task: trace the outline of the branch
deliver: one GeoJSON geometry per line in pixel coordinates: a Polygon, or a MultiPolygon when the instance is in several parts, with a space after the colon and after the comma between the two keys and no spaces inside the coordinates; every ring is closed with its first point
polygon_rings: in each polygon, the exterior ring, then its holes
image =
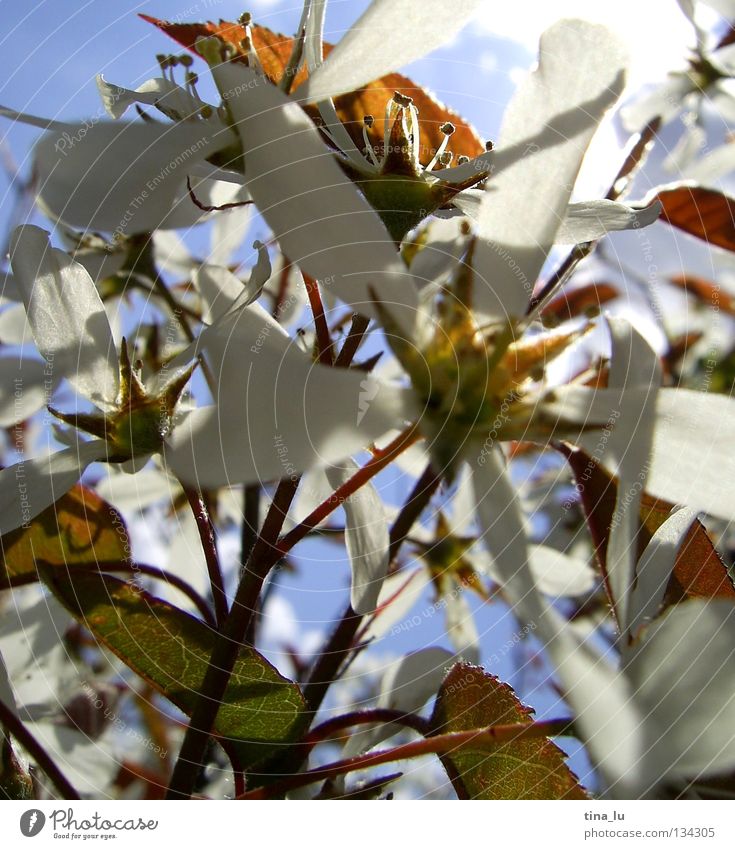
{"type": "Polygon", "coordinates": [[[387,750],[370,753],[339,761],[282,779],[265,787],[258,788],[241,795],[237,799],[250,800],[276,798],[289,791],[315,782],[334,778],[341,775],[391,762],[423,756],[429,754],[450,755],[464,748],[497,746],[521,740],[563,735],[571,733],[572,719],[545,721],[494,726],[489,728],[443,734],[398,746],[387,750]]]}
{"type": "Polygon", "coordinates": [[[420,438],[420,434],[416,424],[411,424],[406,428],[387,446],[383,449],[376,451],[371,459],[317,507],[303,520],[279,541],[278,550],[284,555],[347,499],[420,438]]]}
{"type": "Polygon", "coordinates": [[[36,738],[10,707],[0,700],[0,724],[6,727],[12,736],[16,738],[37,764],[46,774],[57,789],[63,799],[79,800],[80,796],[36,738]]]}
{"type": "MultiPolygon", "coordinates": [[[[631,148],[604,198],[608,200],[618,200],[629,186],[636,171],[647,155],[661,123],[661,119],[657,116],[634,138],[631,148]]],[[[555,291],[567,281],[581,260],[590,255],[595,249],[600,239],[574,246],[562,263],[537,294],[531,297],[527,310],[526,315],[533,316],[540,310],[555,291]]]]}
{"type": "Polygon", "coordinates": [[[314,318],[319,362],[328,366],[332,366],[331,348],[332,344],[317,281],[302,271],[302,276],[304,280],[311,310],[314,318]]]}
{"type": "Polygon", "coordinates": [[[228,615],[228,608],[224,582],[217,549],[216,532],[201,492],[182,485],[183,489],[194,516],[205,557],[210,583],[218,629],[222,627],[228,615]]]}

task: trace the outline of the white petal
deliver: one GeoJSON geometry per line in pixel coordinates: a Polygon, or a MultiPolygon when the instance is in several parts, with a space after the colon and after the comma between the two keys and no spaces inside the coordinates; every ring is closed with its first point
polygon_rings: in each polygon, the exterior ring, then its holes
{"type": "Polygon", "coordinates": [[[374,0],[368,8],[343,37],[322,65],[296,92],[299,99],[316,102],[351,91],[396,69],[397,64],[406,65],[449,41],[465,24],[480,4],[480,0],[453,0],[450,13],[442,0],[425,0],[418,6],[414,0],[374,0]]]}
{"type": "MultiPolygon", "coordinates": [[[[436,169],[432,170],[432,176],[436,177],[444,182],[458,184],[480,174],[491,174],[495,170],[496,152],[492,151],[486,151],[476,157],[472,158],[469,162],[444,169],[436,169]]],[[[460,198],[464,196],[466,192],[462,192],[458,197],[460,198]]]]}
{"type": "Polygon", "coordinates": [[[547,30],[541,37],[538,69],[523,83],[506,110],[497,147],[494,174],[489,178],[477,225],[479,238],[473,264],[478,278],[474,295],[478,310],[500,320],[523,315],[539,273],[557,236],[586,149],[605,111],[616,101],[623,88],[625,60],[622,45],[607,28],[576,20],[564,20],[547,30]]]}
{"type": "Polygon", "coordinates": [[[582,202],[568,205],[566,216],[556,235],[556,243],[561,244],[578,244],[599,239],[608,232],[646,227],[658,219],[662,209],[660,202],[656,202],[642,209],[638,209],[619,202],[608,200],[582,202]]]}
{"type": "Polygon", "coordinates": [[[588,562],[577,557],[571,556],[547,545],[538,544],[529,546],[530,567],[539,590],[545,594],[557,597],[568,597],[579,596],[589,593],[599,582],[596,574],[588,562]]]}
{"type": "Polygon", "coordinates": [[[16,302],[21,300],[20,290],[18,289],[17,284],[12,276],[5,271],[0,274],[0,305],[5,305],[10,302],[16,302]]]}
{"type": "MultiPolygon", "coordinates": [[[[417,713],[429,699],[436,695],[448,671],[456,658],[447,650],[437,647],[431,647],[408,654],[391,664],[384,674],[381,681],[378,699],[378,707],[402,711],[404,713],[417,713]]],[[[383,724],[368,727],[353,734],[343,751],[343,757],[350,757],[375,746],[400,730],[401,726],[396,724],[383,724]]]]}
{"type": "Polygon", "coordinates": [[[161,470],[153,468],[144,469],[134,475],[129,475],[122,472],[114,465],[104,466],[105,473],[97,482],[94,488],[100,496],[123,514],[131,514],[141,511],[159,501],[166,500],[170,505],[183,494],[180,485],[161,470]]]}
{"type": "Polygon", "coordinates": [[[17,707],[15,699],[8,675],[6,665],[0,652],[0,701],[13,712],[17,714],[17,707]]]}
{"type": "MultiPolygon", "coordinates": [[[[557,244],[578,244],[599,239],[609,232],[644,227],[649,225],[659,218],[662,207],[659,201],[641,209],[629,206],[623,203],[603,199],[599,200],[569,204],[565,216],[554,239],[557,244]]],[[[473,221],[478,221],[484,194],[478,190],[469,189],[460,193],[452,202],[473,221]]]]}
{"type": "Polygon", "coordinates": [[[632,132],[640,132],[655,118],[660,116],[664,124],[668,121],[682,109],[684,104],[684,98],[697,89],[695,84],[685,73],[675,73],[670,76],[663,85],[659,85],[648,94],[639,98],[621,110],[621,115],[625,128],[632,132]]]}
{"type": "Polygon", "coordinates": [[[70,615],[53,596],[45,594],[39,585],[13,590],[12,604],[5,604],[0,622],[0,650],[6,662],[12,688],[18,705],[26,709],[55,707],[63,696],[63,692],[73,674],[73,667],[63,640],[64,634],[73,621],[70,615]]]}
{"type": "Polygon", "coordinates": [[[344,174],[305,113],[278,89],[241,64],[228,63],[212,70],[236,122],[243,146],[248,189],[287,257],[324,286],[359,311],[374,316],[369,286],[409,329],[412,325],[415,294],[408,275],[382,222],[353,184],[344,174]],[[399,306],[406,304],[408,308],[403,319],[399,306]]]}
{"type": "Polygon", "coordinates": [[[410,271],[414,278],[415,285],[420,288],[430,283],[444,282],[455,269],[459,260],[467,247],[467,239],[463,236],[461,219],[454,218],[446,220],[434,219],[428,226],[428,240],[421,248],[411,262],[410,271]]]}
{"type": "MultiPolygon", "coordinates": [[[[166,568],[184,580],[205,598],[212,591],[208,576],[206,560],[197,526],[191,510],[181,510],[173,514],[169,544],[166,548],[167,552],[166,568]]],[[[162,587],[163,597],[178,605],[182,603],[180,591],[172,587],[162,587]]]]}
{"type": "Polygon", "coordinates": [[[94,440],[44,457],[23,461],[0,471],[0,534],[4,534],[28,523],[67,492],[79,479],[89,464],[105,457],[106,446],[102,440],[94,440]]]}
{"type": "Polygon", "coordinates": [[[615,456],[618,485],[615,508],[611,524],[606,556],[606,567],[618,621],[622,628],[627,621],[628,599],[634,578],[636,558],[635,541],[640,525],[639,506],[647,475],[655,422],[656,397],[661,381],[661,369],[658,357],[639,333],[624,320],[610,318],[609,323],[612,340],[612,351],[608,386],[622,389],[622,402],[620,415],[607,446],[607,453],[615,456]],[[644,399],[640,398],[640,390],[647,393],[644,399]]]}
{"type": "Polygon", "coordinates": [[[166,78],[154,78],[145,82],[134,91],[108,82],[99,73],[96,78],[97,86],[105,109],[112,118],[119,119],[129,107],[137,103],[155,106],[166,115],[174,120],[191,117],[199,112],[206,104],[193,96],[186,90],[166,78]]]}
{"type": "Polygon", "coordinates": [[[50,119],[46,119],[26,113],[23,113],[6,107],[0,106],[0,116],[8,118],[8,119],[46,130],[51,130],[63,132],[68,129],[68,124],[50,119]]]}
{"type": "Polygon", "coordinates": [[[630,597],[630,602],[628,630],[635,637],[639,628],[657,615],[664,598],[681,546],[697,517],[697,511],[690,509],[675,510],[668,519],[657,529],[640,558],[636,570],[636,582],[630,597]]]}
{"type": "Polygon", "coordinates": [[[557,669],[566,698],[576,713],[577,726],[595,763],[608,784],[618,782],[627,789],[637,785],[636,769],[642,746],[639,716],[631,698],[630,688],[626,678],[618,673],[580,641],[551,606],[544,601],[535,587],[528,560],[527,540],[518,496],[504,467],[504,459],[497,449],[483,455],[483,460],[472,467],[478,518],[485,542],[501,577],[504,594],[518,619],[532,628],[557,669]]]}
{"type": "Polygon", "coordinates": [[[657,356],[639,333],[625,320],[610,318],[609,323],[613,344],[609,389],[592,390],[581,387],[563,387],[553,390],[554,401],[545,406],[547,413],[558,416],[557,434],[585,448],[597,462],[601,462],[619,478],[615,511],[611,525],[606,564],[619,623],[627,621],[627,600],[634,576],[635,548],[633,541],[639,526],[638,508],[648,473],[655,420],[656,401],[661,378],[660,364],[657,356]],[[576,422],[584,426],[602,426],[603,431],[586,429],[575,434],[563,425],[564,421],[576,422]]]}
{"type": "Polygon", "coordinates": [[[679,178],[684,170],[699,159],[700,154],[707,143],[707,131],[701,126],[697,124],[686,127],[684,133],[664,161],[663,169],[679,178]]]}
{"type": "Polygon", "coordinates": [[[105,122],[70,125],[61,132],[50,132],[41,137],[34,150],[35,167],[39,189],[39,201],[50,216],[72,227],[112,232],[118,237],[135,233],[152,231],[160,227],[186,227],[199,220],[203,213],[189,198],[185,180],[205,158],[213,154],[232,137],[229,131],[203,121],[172,124],[105,122]]]}
{"type": "Polygon", "coordinates": [[[389,708],[406,712],[417,712],[438,690],[454,658],[450,652],[441,648],[433,647],[414,652],[405,656],[391,666],[382,679],[378,701],[379,707],[389,708]]]}
{"type": "Polygon", "coordinates": [[[124,243],[120,244],[120,249],[109,250],[94,248],[83,248],[75,250],[71,257],[86,269],[93,281],[97,282],[113,276],[121,269],[127,259],[128,251],[124,243]]]}
{"type": "Polygon", "coordinates": [[[681,175],[683,179],[706,185],[713,185],[715,181],[735,170],[735,144],[728,142],[715,148],[708,154],[690,164],[681,175]]]}
{"type": "Polygon", "coordinates": [[[735,123],[735,81],[731,78],[718,80],[708,91],[708,98],[709,104],[718,114],[721,120],[729,124],[735,123]]]}
{"type": "Polygon", "coordinates": [[[82,797],[94,799],[106,796],[111,792],[111,785],[120,768],[120,761],[100,739],[93,740],[86,734],[74,728],[48,721],[26,723],[28,728],[82,797]]]}
{"type": "MultiPolygon", "coordinates": [[[[258,251],[258,259],[251,271],[250,277],[239,296],[230,307],[231,312],[254,303],[261,295],[272,275],[272,269],[267,247],[259,241],[255,241],[252,246],[258,251]]],[[[283,325],[280,313],[279,322],[283,325]]]]}
{"type": "Polygon", "coordinates": [[[214,217],[211,238],[211,249],[206,261],[214,265],[227,265],[231,262],[233,254],[243,245],[245,235],[250,226],[253,214],[253,205],[247,205],[222,211],[214,217]]]}
{"type": "Polygon", "coordinates": [[[194,411],[174,432],[165,456],[176,475],[206,488],[238,483],[274,480],[295,475],[310,468],[332,464],[359,451],[393,427],[400,427],[405,420],[408,391],[379,383],[359,371],[326,367],[312,362],[264,311],[249,307],[236,313],[206,339],[206,350],[218,383],[217,406],[194,411]]]}
{"type": "Polygon", "coordinates": [[[461,589],[458,587],[437,601],[437,606],[443,607],[445,611],[447,637],[459,656],[467,663],[479,664],[481,643],[479,635],[472,611],[461,589]]]}
{"type": "Polygon", "coordinates": [[[54,387],[52,372],[48,370],[48,366],[40,361],[29,358],[10,355],[0,357],[0,427],[10,427],[36,413],[45,406],[54,387]]]}
{"type": "MultiPolygon", "coordinates": [[[[345,514],[345,543],[351,566],[351,604],[354,611],[362,615],[372,613],[376,608],[380,591],[388,569],[389,532],[381,498],[372,483],[367,483],[341,504],[345,514]]],[[[326,469],[327,478],[335,490],[349,479],[359,468],[353,460],[347,459],[338,465],[326,469]]]]}
{"type": "Polygon", "coordinates": [[[735,518],[735,453],[731,450],[735,442],[735,400],[723,395],[680,389],[662,389],[658,395],[652,458],[646,488],[655,496],[676,504],[690,506],[729,521],[735,518]]]}
{"type": "Polygon", "coordinates": [[[37,347],[59,378],[66,377],[78,391],[102,408],[113,406],[117,395],[119,371],[116,351],[107,315],[95,285],[84,268],[71,260],[67,253],[51,248],[47,232],[35,226],[27,225],[15,230],[11,238],[10,253],[12,266],[22,293],[37,347]]]}
{"type": "Polygon", "coordinates": [[[175,275],[179,278],[189,277],[192,267],[198,263],[179,235],[171,230],[159,230],[152,234],[153,251],[157,267],[162,271],[175,275]]]}
{"type": "Polygon", "coordinates": [[[0,313],[0,343],[7,345],[25,345],[33,342],[33,334],[27,316],[25,307],[22,303],[10,305],[0,313]]]}
{"type": "Polygon", "coordinates": [[[728,20],[735,18],[735,0],[699,0],[705,5],[709,6],[724,18],[728,20]]]}
{"type": "Polygon", "coordinates": [[[210,324],[221,318],[244,291],[244,283],[227,268],[206,264],[194,269],[192,273],[192,281],[200,294],[204,305],[202,317],[203,321],[210,324]]]}
{"type": "Polygon", "coordinates": [[[731,770],[735,763],[735,609],[731,602],[722,600],[691,600],[671,608],[650,626],[644,640],[637,646],[626,668],[636,688],[636,696],[647,712],[646,730],[651,751],[649,757],[659,777],[671,773],[685,777],[693,777],[731,770]]]}
{"type": "Polygon", "coordinates": [[[430,582],[428,571],[422,567],[411,572],[401,571],[390,576],[384,582],[378,599],[377,612],[361,636],[362,641],[375,641],[388,634],[390,638],[419,626],[424,621],[418,613],[408,618],[408,614],[418,602],[430,582]]]}

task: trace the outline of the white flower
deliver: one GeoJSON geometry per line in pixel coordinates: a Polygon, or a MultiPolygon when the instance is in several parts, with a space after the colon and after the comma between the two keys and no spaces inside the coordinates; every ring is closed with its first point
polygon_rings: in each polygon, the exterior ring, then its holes
{"type": "Polygon", "coordinates": [[[0,115],[46,130],[34,148],[34,173],[38,205],[53,220],[71,228],[109,232],[117,240],[138,233],[150,232],[158,228],[189,227],[203,217],[202,207],[235,201],[241,190],[242,177],[224,172],[207,161],[235,141],[234,136],[213,110],[175,123],[104,121],[93,118],[78,124],[45,119],[0,106],[0,115]]]}
{"type": "Polygon", "coordinates": [[[177,402],[191,374],[191,367],[156,376],[146,388],[136,368],[131,365],[126,345],[122,345],[118,356],[107,316],[93,282],[86,270],[61,251],[51,248],[47,232],[30,225],[17,228],[11,240],[11,262],[37,346],[55,383],[65,377],[79,395],[92,403],[97,411],[52,412],[61,420],[97,437],[87,441],[76,438],[72,447],[39,458],[25,460],[0,472],[2,507],[0,526],[2,534],[30,521],[74,485],[89,464],[96,460],[143,465],[151,454],[161,450],[173,427],[177,402]]]}

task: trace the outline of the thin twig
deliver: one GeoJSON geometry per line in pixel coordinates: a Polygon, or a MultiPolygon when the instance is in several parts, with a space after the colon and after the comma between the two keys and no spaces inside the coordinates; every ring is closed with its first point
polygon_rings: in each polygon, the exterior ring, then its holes
{"type": "Polygon", "coordinates": [[[332,344],[317,280],[302,272],[311,309],[314,320],[319,362],[325,365],[332,366],[331,348],[332,344]]]}
{"type": "MultiPolygon", "coordinates": [[[[114,560],[112,561],[94,561],[94,567],[101,573],[141,574],[169,584],[179,590],[193,602],[207,624],[215,628],[216,622],[211,609],[203,597],[187,582],[175,574],[161,568],[136,561],[114,560]]],[[[18,576],[12,576],[0,585],[0,589],[11,589],[31,584],[41,580],[38,572],[34,571],[18,576]]],[[[73,564],[69,564],[63,568],[72,576],[76,570],[81,574],[89,574],[89,565],[81,563],[78,567],[73,564]]],[[[57,564],[37,558],[36,564],[51,569],[59,568],[57,564]]]]}
{"type": "Polygon", "coordinates": [[[415,714],[388,708],[375,708],[362,711],[349,713],[332,718],[313,728],[306,737],[304,741],[305,745],[312,747],[328,739],[334,739],[338,732],[362,724],[398,724],[412,729],[423,735],[427,735],[429,731],[429,724],[427,720],[415,714]]]}
{"type": "Polygon", "coordinates": [[[411,424],[406,428],[385,448],[375,452],[374,456],[294,528],[279,541],[278,549],[282,554],[286,553],[347,499],[394,460],[398,456],[421,437],[416,424],[411,424]]]}
{"type": "Polygon", "coordinates": [[[4,726],[18,741],[38,765],[46,774],[59,792],[62,798],[76,800],[80,799],[79,794],[31,732],[17,716],[12,709],[0,699],[0,725],[4,726]]]}
{"type": "Polygon", "coordinates": [[[203,549],[208,573],[218,628],[222,628],[228,615],[228,608],[224,582],[217,549],[216,531],[203,497],[199,490],[181,485],[193,514],[203,549]]]}
{"type": "MultiPolygon", "coordinates": [[[[608,200],[618,200],[628,188],[636,171],[645,159],[661,123],[661,119],[656,116],[633,140],[629,152],[617,173],[605,197],[608,200]]],[[[549,299],[569,278],[580,262],[593,252],[600,240],[600,239],[574,246],[558,268],[542,287],[540,291],[530,299],[526,314],[528,316],[536,315],[549,299]]]]}
{"type": "Polygon", "coordinates": [[[352,318],[351,327],[339,353],[334,362],[335,367],[348,367],[354,358],[362,342],[370,322],[368,318],[360,314],[355,314],[352,318]]]}
{"type": "Polygon", "coordinates": [[[355,771],[362,770],[382,764],[431,754],[450,755],[464,748],[489,747],[502,745],[517,741],[569,734],[573,723],[570,719],[518,723],[439,735],[401,745],[387,750],[370,753],[339,761],[301,773],[289,776],[268,786],[255,789],[236,798],[244,800],[276,798],[293,789],[355,771]]]}
{"type": "Polygon", "coordinates": [[[411,529],[420,516],[441,483],[441,474],[437,474],[429,463],[415,485],[412,491],[395,520],[390,532],[389,563],[394,560],[411,529]]]}

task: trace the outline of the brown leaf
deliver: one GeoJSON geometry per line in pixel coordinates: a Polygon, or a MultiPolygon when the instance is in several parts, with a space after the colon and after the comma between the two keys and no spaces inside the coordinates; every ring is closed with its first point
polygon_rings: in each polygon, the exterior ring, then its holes
{"type": "MultiPolygon", "coordinates": [[[[566,765],[564,752],[546,737],[513,741],[491,747],[479,744],[477,749],[465,747],[450,756],[444,755],[441,760],[460,799],[586,799],[588,795],[566,765]]],[[[434,734],[466,731],[494,726],[529,722],[533,720],[533,712],[519,701],[511,687],[478,667],[458,662],[450,671],[440,688],[431,722],[434,734]]]]}
{"type": "Polygon", "coordinates": [[[38,579],[36,564],[41,561],[52,566],[64,566],[130,560],[130,544],[126,526],[119,514],[93,491],[81,485],[77,485],[32,521],[27,528],[19,528],[0,537],[0,589],[38,579]]]}
{"type": "MultiPolygon", "coordinates": [[[[663,608],[691,598],[726,598],[735,602],[735,587],[702,522],[696,521],[685,538],[676,559],[675,567],[667,588],[663,608]]],[[[568,445],[561,445],[560,449],[567,459],[581,490],[580,497],[601,569],[605,575],[605,562],[610,526],[614,512],[616,493],[616,480],[605,470],[583,451],[568,445]]],[[[638,538],[638,558],[656,531],[669,516],[673,505],[643,493],[640,511],[641,528],[638,538]]]]}
{"type": "Polygon", "coordinates": [[[735,200],[718,190],[694,186],[682,185],[659,191],[656,197],[663,206],[661,218],[673,226],[711,244],[730,251],[735,251],[735,200]]]}
{"type": "Polygon", "coordinates": [[[684,290],[708,307],[721,310],[731,315],[735,315],[735,299],[718,284],[697,276],[688,274],[670,276],[669,281],[675,286],[684,290]]]}
{"type": "MultiPolygon", "coordinates": [[[[456,127],[448,148],[457,157],[462,154],[471,158],[484,152],[484,145],[472,126],[455,112],[439,103],[429,91],[401,74],[391,73],[355,91],[335,98],[337,113],[357,147],[362,151],[365,146],[362,129],[364,116],[371,115],[376,119],[368,133],[371,144],[381,153],[383,148],[385,106],[396,91],[412,98],[419,114],[420,137],[420,162],[425,165],[432,159],[444,136],[439,128],[449,121],[456,127]]],[[[197,38],[215,35],[233,46],[238,53],[242,54],[240,44],[246,32],[240,24],[223,21],[185,24],[166,22],[147,15],[140,16],[156,26],[184,47],[196,53],[195,43],[197,38]]],[[[251,27],[253,45],[267,77],[275,84],[280,81],[292,51],[293,38],[272,32],[266,27],[255,25],[251,27]]],[[[307,76],[303,67],[295,77],[292,88],[298,86],[307,76]]],[[[318,113],[314,107],[307,107],[308,114],[318,123],[318,113]]],[[[325,58],[332,51],[333,45],[324,43],[325,58]]]]}
{"type": "Polygon", "coordinates": [[[544,319],[553,318],[560,323],[582,315],[588,315],[592,312],[597,313],[602,305],[619,297],[620,293],[618,289],[611,284],[603,283],[595,283],[570,291],[565,291],[547,304],[541,313],[544,319]]]}

